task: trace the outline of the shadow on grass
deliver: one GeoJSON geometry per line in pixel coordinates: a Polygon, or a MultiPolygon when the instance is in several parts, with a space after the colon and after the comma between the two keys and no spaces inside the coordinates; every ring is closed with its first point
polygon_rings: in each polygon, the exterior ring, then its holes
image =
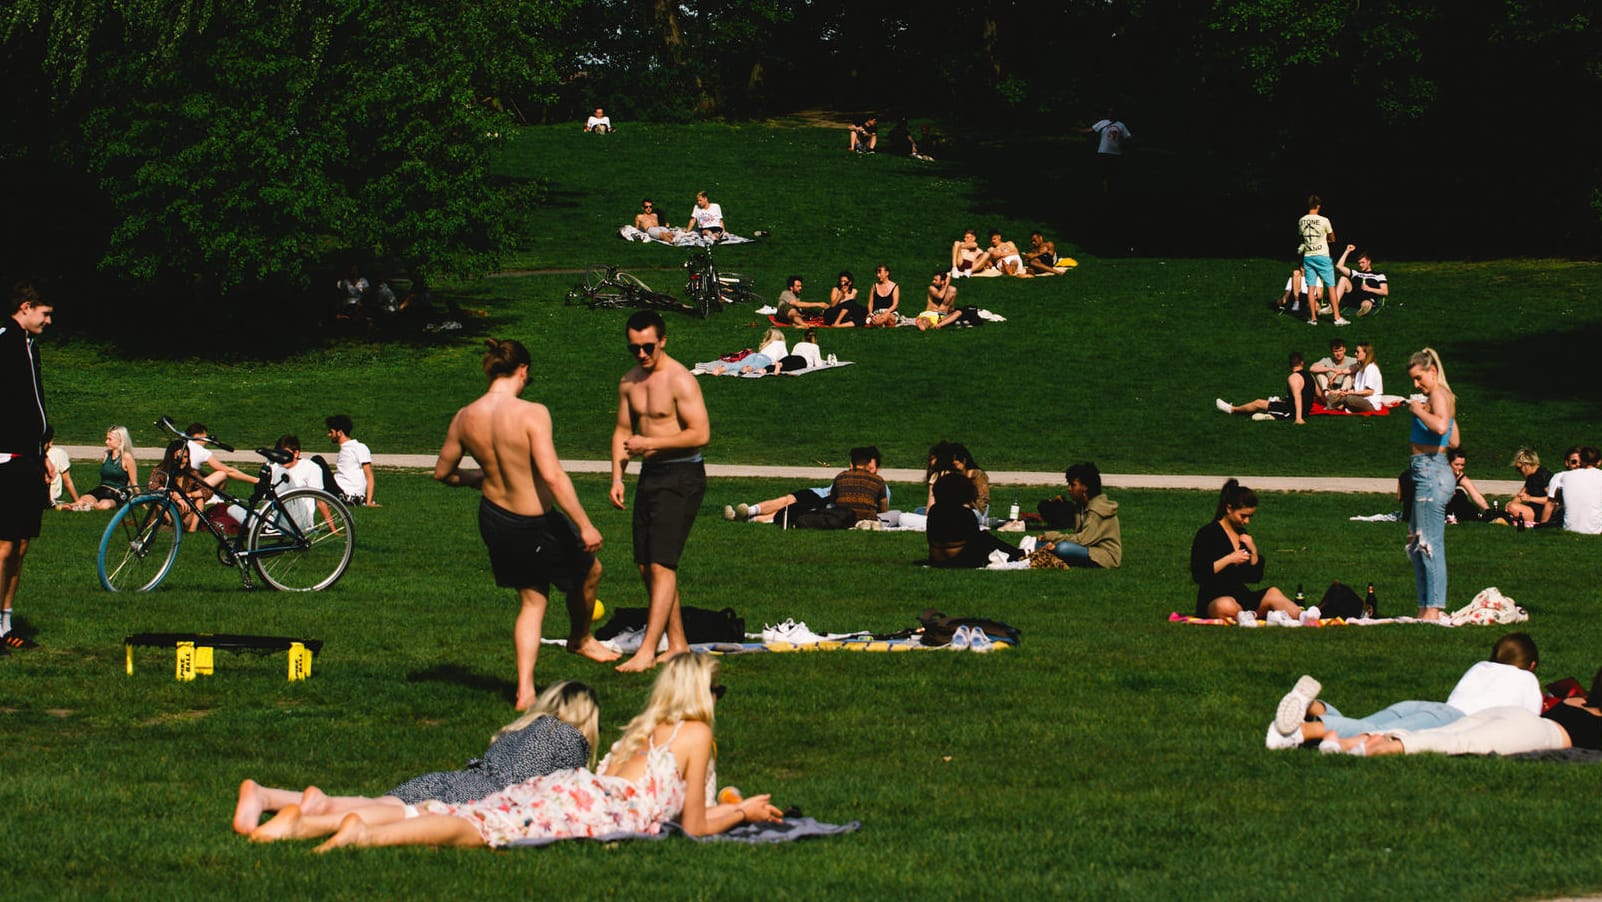
{"type": "Polygon", "coordinates": [[[1443,353],[1443,360],[1458,361],[1454,369],[1471,375],[1473,383],[1492,387],[1505,395],[1530,402],[1557,401],[1586,402],[1593,416],[1602,412],[1592,379],[1564,378],[1559,361],[1572,362],[1575,377],[1584,371],[1579,362],[1588,359],[1602,343],[1602,322],[1591,322],[1570,330],[1534,333],[1513,337],[1454,342],[1443,353]]]}
{"type": "Polygon", "coordinates": [[[424,670],[407,673],[407,683],[432,682],[453,684],[479,692],[493,693],[502,697],[509,702],[515,701],[516,686],[511,682],[472,671],[459,665],[449,664],[442,664],[424,670]]]}

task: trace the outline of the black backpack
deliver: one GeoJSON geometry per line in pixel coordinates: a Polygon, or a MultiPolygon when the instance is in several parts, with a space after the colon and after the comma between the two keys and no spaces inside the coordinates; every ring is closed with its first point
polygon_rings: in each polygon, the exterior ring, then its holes
{"type": "Polygon", "coordinates": [[[1337,580],[1331,584],[1319,603],[1320,614],[1325,618],[1361,618],[1364,613],[1363,599],[1350,587],[1337,580]]]}
{"type": "MultiPolygon", "coordinates": [[[[689,606],[683,606],[681,611],[687,640],[692,643],[743,643],[746,639],[744,622],[731,607],[717,611],[689,606]]],[[[648,608],[623,608],[615,610],[605,625],[596,630],[594,634],[598,640],[612,639],[624,631],[645,629],[648,613],[648,608]]]]}

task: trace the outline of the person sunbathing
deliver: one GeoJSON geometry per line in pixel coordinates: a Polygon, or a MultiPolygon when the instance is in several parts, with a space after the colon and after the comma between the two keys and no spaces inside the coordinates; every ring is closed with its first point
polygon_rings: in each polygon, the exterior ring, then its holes
{"type": "Polygon", "coordinates": [[[952,244],[950,277],[955,278],[970,277],[974,275],[995,274],[987,271],[991,269],[991,259],[989,254],[978,245],[976,233],[973,229],[968,229],[963,232],[963,237],[952,244]]]}
{"type": "Polygon", "coordinates": [[[1437,753],[1441,754],[1510,755],[1528,752],[1568,749],[1602,750],[1602,668],[1594,676],[1588,695],[1583,698],[1568,698],[1539,715],[1517,705],[1504,705],[1465,716],[1443,727],[1412,731],[1395,729],[1363,735],[1339,744],[1346,753],[1371,757],[1396,754],[1437,753]]]}
{"type": "Polygon", "coordinates": [[[1443,727],[1467,716],[1501,706],[1518,706],[1537,716],[1541,712],[1542,692],[1534,673],[1538,663],[1538,652],[1534,640],[1524,632],[1501,635],[1493,645],[1489,659],[1475,663],[1461,677],[1445,702],[1414,700],[1398,702],[1363,718],[1346,717],[1328,701],[1318,697],[1323,685],[1307,674],[1278,703],[1274,721],[1269,726],[1266,743],[1268,749],[1295,749],[1307,743],[1329,741],[1331,752],[1356,746],[1360,735],[1403,730],[1423,730],[1443,727]]]}
{"type": "Polygon", "coordinates": [[[519,840],[590,837],[622,832],[659,833],[663,824],[676,818],[691,837],[722,833],[742,823],[780,821],[783,817],[765,793],[733,803],[714,803],[715,785],[713,722],[716,700],[724,694],[716,658],[684,652],[669,659],[661,669],[645,709],[629,723],[596,772],[582,767],[539,776],[465,805],[431,801],[415,806],[374,805],[341,814],[305,815],[293,804],[252,833],[252,839],[266,841],[334,835],[315,850],[321,852],[345,846],[443,845],[467,847],[502,847],[519,840]]]}
{"type": "Polygon", "coordinates": [[[482,758],[471,760],[463,770],[431,773],[412,778],[379,797],[329,796],[313,785],[299,791],[264,786],[251,779],[244,779],[239,788],[232,828],[238,833],[251,836],[258,828],[261,814],[296,806],[302,816],[338,815],[376,805],[389,805],[399,809],[431,800],[454,804],[470,802],[540,776],[561,770],[593,766],[599,737],[598,702],[592,688],[578,681],[560,681],[546,688],[523,715],[496,732],[482,758]]]}
{"type": "Polygon", "coordinates": [[[759,349],[735,362],[720,360],[697,363],[692,369],[697,372],[701,372],[716,376],[731,375],[743,375],[766,370],[789,354],[782,331],[775,327],[771,327],[764,333],[759,349]]]}
{"type": "Polygon", "coordinates": [[[1000,231],[993,229],[989,234],[988,262],[1002,275],[1031,279],[1032,275],[1028,270],[1015,243],[1002,239],[1000,231]]]}

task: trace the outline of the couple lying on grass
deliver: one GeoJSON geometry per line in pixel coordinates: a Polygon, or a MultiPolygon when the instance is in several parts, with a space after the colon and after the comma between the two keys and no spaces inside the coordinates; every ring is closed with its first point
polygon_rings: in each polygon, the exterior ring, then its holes
{"type": "Polygon", "coordinates": [[[1319,751],[1367,756],[1426,753],[1511,755],[1525,752],[1573,748],[1602,749],[1602,669],[1597,672],[1587,697],[1566,699],[1542,713],[1543,697],[1534,673],[1538,660],[1535,642],[1523,632],[1504,635],[1494,643],[1490,659],[1476,663],[1463,675],[1446,702],[1402,701],[1362,719],[1347,718],[1319,695],[1321,683],[1305,675],[1280,702],[1266,740],[1269,749],[1290,749],[1317,742],[1319,751]]]}
{"type": "Polygon", "coordinates": [[[523,839],[558,839],[628,832],[656,834],[664,823],[676,818],[693,837],[724,832],[742,823],[780,820],[766,793],[731,803],[716,803],[715,749],[712,726],[716,700],[723,695],[716,659],[688,652],[671,658],[660,672],[645,709],[631,721],[597,770],[589,770],[597,737],[598,709],[591,689],[568,681],[548,688],[529,712],[497,734],[484,758],[463,771],[423,775],[378,798],[328,796],[312,786],[302,792],[264,787],[247,778],[240,786],[233,827],[257,842],[333,836],[316,851],[345,846],[425,845],[502,846],[523,839]],[[263,811],[277,811],[272,819],[257,826],[263,811]]]}

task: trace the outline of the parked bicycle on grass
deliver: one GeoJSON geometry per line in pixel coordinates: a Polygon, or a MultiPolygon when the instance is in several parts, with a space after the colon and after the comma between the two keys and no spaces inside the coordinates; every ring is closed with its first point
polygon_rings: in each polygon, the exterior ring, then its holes
{"type": "MultiPolygon", "coordinates": [[[[184,472],[168,473],[162,484],[133,496],[115,513],[101,540],[96,564],[103,587],[110,591],[149,591],[159,586],[171,570],[180,549],[186,520],[211,533],[216,542],[218,560],[223,566],[238,567],[243,586],[253,589],[252,571],[271,587],[286,591],[316,591],[334,584],[347,569],[355,549],[352,513],[340,499],[322,489],[298,487],[279,492],[278,485],[289,480],[279,467],[292,461],[292,452],[274,448],[258,448],[256,453],[265,458],[249,501],[243,501],[220,488],[213,490],[219,506],[240,521],[234,536],[203,510],[201,493],[187,490],[184,472]]],[[[235,449],[213,437],[188,436],[165,415],[155,424],[179,439],[200,442],[229,452],[235,449]]]]}

